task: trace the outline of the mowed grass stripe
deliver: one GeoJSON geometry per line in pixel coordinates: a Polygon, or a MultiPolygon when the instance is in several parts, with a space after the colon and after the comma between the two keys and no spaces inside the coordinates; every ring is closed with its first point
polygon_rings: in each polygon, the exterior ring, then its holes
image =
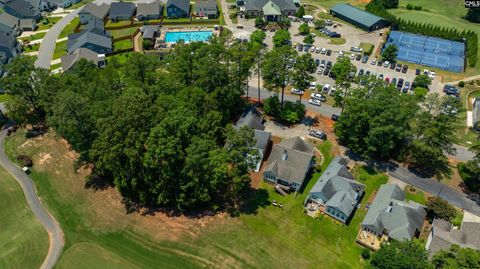
{"type": "Polygon", "coordinates": [[[48,234],[34,216],[27,204],[21,188],[15,180],[2,168],[0,168],[0,238],[0,268],[6,269],[11,268],[39,268],[47,254],[49,245],[49,241],[48,234]]]}

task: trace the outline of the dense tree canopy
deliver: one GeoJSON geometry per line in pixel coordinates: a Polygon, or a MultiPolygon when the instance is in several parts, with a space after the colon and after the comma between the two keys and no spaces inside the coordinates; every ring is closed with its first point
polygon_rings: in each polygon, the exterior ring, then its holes
{"type": "Polygon", "coordinates": [[[398,51],[398,47],[395,45],[390,45],[384,49],[382,53],[382,58],[387,61],[394,62],[396,61],[398,51]]]}
{"type": "Polygon", "coordinates": [[[239,44],[226,48],[223,40],[215,39],[209,44],[202,43],[178,44],[173,52],[162,59],[152,55],[128,54],[126,63],[120,64],[113,57],[106,68],[100,70],[83,59],[68,72],[54,76],[45,71],[35,69],[31,57],[18,57],[7,68],[8,76],[1,80],[2,86],[14,98],[9,112],[20,123],[46,124],[69,141],[73,149],[79,152],[82,161],[94,164],[94,175],[111,179],[126,201],[145,206],[165,206],[175,208],[182,211],[201,206],[212,207],[231,206],[237,209],[250,183],[248,172],[256,153],[250,151],[253,144],[253,132],[249,129],[234,131],[229,124],[242,107],[245,81],[249,74],[255,55],[246,52],[251,44],[239,44]]]}
{"type": "Polygon", "coordinates": [[[480,268],[480,251],[469,248],[461,248],[457,245],[453,245],[449,250],[443,250],[436,253],[432,259],[432,262],[435,268],[442,269],[465,269],[480,268]]]}
{"type": "Polygon", "coordinates": [[[427,269],[432,268],[427,259],[428,255],[423,245],[416,241],[405,241],[403,242],[395,241],[389,244],[383,244],[379,250],[373,253],[370,263],[371,267],[377,269],[427,269]]]}
{"type": "Polygon", "coordinates": [[[466,15],[465,14],[465,19],[471,22],[476,23],[480,23],[480,9],[478,8],[469,8],[466,15]]]}
{"type": "Polygon", "coordinates": [[[273,37],[273,41],[274,47],[279,48],[277,47],[287,46],[290,44],[291,36],[289,31],[285,29],[281,29],[276,31],[273,37]]]}

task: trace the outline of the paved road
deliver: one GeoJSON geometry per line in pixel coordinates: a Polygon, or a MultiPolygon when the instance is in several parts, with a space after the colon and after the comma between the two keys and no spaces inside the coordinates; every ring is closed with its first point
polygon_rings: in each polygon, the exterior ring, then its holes
{"type": "Polygon", "coordinates": [[[480,217],[480,199],[470,196],[470,197],[466,194],[458,191],[454,189],[447,185],[439,183],[437,180],[429,178],[422,178],[409,171],[407,168],[399,167],[389,169],[388,173],[395,178],[431,194],[439,197],[458,207],[470,212],[480,217]]]}
{"type": "Polygon", "coordinates": [[[70,13],[64,17],[59,21],[48,31],[44,37],[39,49],[38,57],[34,65],[39,68],[49,69],[52,58],[55,50],[56,42],[60,34],[65,27],[76,17],[78,13],[83,7],[83,6],[70,13]]]}
{"type": "Polygon", "coordinates": [[[35,187],[31,179],[23,171],[10,161],[4,151],[4,142],[6,135],[6,128],[0,132],[0,165],[12,175],[20,185],[24,193],[27,203],[36,217],[48,232],[50,240],[50,246],[46,257],[40,269],[52,269],[60,257],[64,244],[64,237],[63,232],[60,226],[57,222],[42,205],[36,193],[35,187]]]}

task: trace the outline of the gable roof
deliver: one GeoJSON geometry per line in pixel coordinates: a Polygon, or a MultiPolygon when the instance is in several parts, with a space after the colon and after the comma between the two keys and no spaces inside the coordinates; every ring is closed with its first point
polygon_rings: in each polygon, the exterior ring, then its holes
{"type": "Polygon", "coordinates": [[[155,2],[142,3],[138,3],[137,6],[137,16],[141,16],[141,15],[145,16],[152,15],[160,15],[161,5],[158,1],[153,1],[155,2]]]}
{"type": "Polygon", "coordinates": [[[0,51],[2,51],[6,54],[6,58],[4,62],[2,63],[7,63],[9,59],[14,57],[18,54],[16,50],[18,45],[15,37],[11,35],[8,35],[4,32],[0,32],[0,51]]]}
{"type": "Polygon", "coordinates": [[[288,180],[302,185],[306,174],[310,168],[311,162],[314,156],[313,151],[313,147],[310,143],[303,141],[299,136],[282,140],[280,144],[275,144],[272,149],[265,171],[269,171],[281,179],[288,180]],[[286,153],[286,160],[282,156],[286,153]]]}
{"type": "Polygon", "coordinates": [[[106,33],[106,32],[99,29],[93,29],[89,30],[83,31],[79,33],[70,34],[68,37],[67,46],[70,53],[81,47],[85,44],[89,43],[94,44],[101,47],[112,49],[112,41],[110,37],[106,33]]]}
{"type": "Polygon", "coordinates": [[[5,12],[1,12],[3,13],[0,13],[0,24],[4,25],[10,29],[12,29],[19,26],[19,19],[5,12]]]}
{"type": "Polygon", "coordinates": [[[270,132],[265,132],[265,127],[263,124],[263,117],[259,111],[255,107],[251,107],[244,111],[234,127],[237,130],[244,126],[248,126],[254,130],[254,138],[256,141],[255,148],[265,150],[270,140],[271,134],[270,132]]]}
{"type": "Polygon", "coordinates": [[[428,246],[429,254],[431,256],[437,252],[441,250],[448,249],[451,245],[456,244],[463,248],[480,249],[480,223],[476,222],[463,222],[460,229],[454,229],[452,224],[442,219],[435,219],[432,224],[432,233],[433,237],[428,246]]]}
{"type": "Polygon", "coordinates": [[[281,12],[280,7],[271,1],[269,1],[263,6],[262,10],[264,15],[281,15],[281,12]]]}
{"type": "Polygon", "coordinates": [[[349,18],[359,23],[368,27],[369,27],[373,25],[382,20],[384,19],[380,17],[363,10],[360,9],[349,4],[341,3],[339,3],[331,8],[330,11],[341,15],[349,18]]]}
{"type": "Polygon", "coordinates": [[[134,3],[128,2],[112,2],[110,7],[109,18],[125,17],[129,17],[134,15],[136,7],[134,3]]]}
{"type": "Polygon", "coordinates": [[[105,18],[108,14],[110,9],[110,5],[106,4],[104,4],[98,5],[93,2],[91,2],[87,4],[79,13],[87,13],[92,15],[96,17],[101,19],[105,18]]]}
{"type": "Polygon", "coordinates": [[[379,232],[387,231],[390,238],[401,241],[406,239],[409,240],[414,236],[416,230],[420,230],[426,215],[426,210],[419,204],[411,201],[408,203],[404,202],[405,198],[404,192],[395,184],[385,184],[380,187],[362,223],[362,226],[366,225],[375,227],[374,228],[379,232]]]}
{"type": "Polygon", "coordinates": [[[282,12],[289,10],[287,11],[297,10],[297,8],[293,0],[246,0],[244,5],[246,11],[252,10],[259,11],[263,11],[264,6],[268,3],[270,2],[277,6],[280,10],[282,12]]]}
{"type": "Polygon", "coordinates": [[[195,7],[196,9],[199,8],[213,9],[217,8],[217,4],[216,0],[196,0],[195,3],[195,7]]]}
{"type": "Polygon", "coordinates": [[[89,61],[95,63],[93,64],[98,65],[99,60],[99,56],[97,53],[86,48],[77,48],[73,53],[64,55],[62,56],[61,61],[62,69],[65,71],[69,70],[75,63],[81,59],[85,59],[89,61]]]}
{"type": "MultiPolygon", "coordinates": [[[[24,17],[35,17],[39,15],[39,11],[38,8],[34,7],[31,3],[24,0],[14,0],[8,3],[7,3],[5,7],[7,7],[13,10],[21,16],[24,17]]],[[[6,11],[8,10],[7,8],[6,11]]],[[[15,14],[10,14],[13,15],[15,14]]]]}
{"type": "Polygon", "coordinates": [[[187,13],[189,13],[190,5],[190,1],[188,0],[168,0],[167,2],[167,6],[174,5],[178,8],[186,12],[187,13]]]}
{"type": "Polygon", "coordinates": [[[363,195],[365,185],[355,181],[353,175],[348,170],[346,166],[349,162],[345,159],[338,156],[333,159],[324,172],[318,179],[317,181],[310,191],[310,193],[322,193],[326,200],[324,202],[326,206],[334,207],[343,212],[345,215],[350,216],[354,209],[358,201],[357,200],[359,196],[363,195]]]}

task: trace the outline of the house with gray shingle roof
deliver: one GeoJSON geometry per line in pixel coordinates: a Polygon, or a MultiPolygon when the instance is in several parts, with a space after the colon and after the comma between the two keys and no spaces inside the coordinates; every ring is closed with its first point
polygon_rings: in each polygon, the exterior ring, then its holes
{"type": "Polygon", "coordinates": [[[432,224],[432,228],[427,240],[426,249],[428,250],[430,259],[435,253],[441,250],[448,250],[453,245],[457,245],[463,248],[470,248],[480,250],[480,223],[477,222],[463,221],[460,228],[456,229],[451,223],[442,219],[435,219],[432,224]]]}
{"type": "Polygon", "coordinates": [[[79,48],[86,48],[99,54],[108,54],[112,52],[112,40],[110,35],[105,31],[101,29],[95,28],[90,28],[78,33],[69,34],[68,38],[67,45],[68,54],[72,53],[79,48]]]}
{"type": "Polygon", "coordinates": [[[293,0],[244,0],[243,3],[243,7],[246,17],[257,17],[261,16],[267,21],[278,21],[281,19],[295,14],[298,8],[293,0]]]}
{"type": "Polygon", "coordinates": [[[21,52],[21,47],[14,36],[10,35],[8,35],[4,32],[0,32],[0,64],[6,64],[10,62],[14,57],[18,56],[21,52]]]}
{"type": "Polygon", "coordinates": [[[244,111],[234,127],[237,130],[245,126],[247,126],[252,129],[253,129],[254,133],[255,144],[253,148],[257,150],[260,157],[258,161],[255,165],[254,171],[258,172],[270,142],[271,137],[271,133],[264,131],[265,127],[263,123],[263,117],[259,111],[256,108],[252,107],[244,111]]]}
{"type": "Polygon", "coordinates": [[[63,55],[61,59],[61,63],[63,71],[67,71],[71,68],[79,61],[82,59],[84,59],[92,63],[98,67],[104,67],[106,63],[105,59],[105,55],[101,54],[99,54],[86,48],[77,48],[73,53],[69,54],[63,55]]]}
{"type": "Polygon", "coordinates": [[[384,184],[379,189],[361,225],[363,231],[367,233],[372,234],[378,237],[386,236],[390,239],[401,241],[406,240],[410,240],[414,237],[418,236],[421,231],[426,215],[426,209],[421,205],[413,201],[405,202],[405,192],[396,184],[384,184]]]}
{"type": "Polygon", "coordinates": [[[349,172],[347,167],[348,161],[342,157],[336,156],[331,162],[312,188],[306,200],[307,210],[310,210],[314,208],[320,212],[324,213],[345,224],[351,217],[359,203],[365,192],[365,185],[355,181],[353,175],[349,172]]]}
{"type": "Polygon", "coordinates": [[[216,19],[218,16],[218,12],[217,1],[215,0],[196,0],[195,3],[195,16],[198,17],[206,17],[209,19],[216,19]]]}
{"type": "Polygon", "coordinates": [[[40,20],[41,18],[40,10],[36,7],[31,4],[31,3],[24,0],[13,0],[15,1],[8,2],[4,7],[4,11],[9,14],[21,20],[23,19],[27,19],[34,20],[35,22],[40,20]]]}
{"type": "Polygon", "coordinates": [[[285,186],[290,187],[296,191],[299,191],[304,184],[308,173],[315,164],[314,155],[314,146],[298,137],[284,139],[278,144],[273,145],[267,165],[263,173],[264,180],[273,183],[285,186]]]}
{"type": "Polygon", "coordinates": [[[0,13],[0,32],[3,32],[8,35],[16,36],[20,35],[22,31],[20,27],[20,20],[17,18],[5,12],[1,12],[3,13],[0,13]]]}
{"type": "Polygon", "coordinates": [[[98,19],[102,21],[104,21],[107,17],[110,9],[110,5],[106,4],[104,4],[98,5],[92,2],[89,2],[79,13],[79,19],[81,24],[87,24],[91,21],[98,19]]]}
{"type": "Polygon", "coordinates": [[[190,15],[190,1],[188,0],[168,0],[166,6],[166,13],[168,18],[188,18],[190,15]]]}
{"type": "Polygon", "coordinates": [[[160,2],[158,1],[154,1],[152,2],[138,3],[137,6],[137,13],[136,15],[137,19],[141,21],[146,20],[155,20],[160,19],[162,12],[162,6],[160,2]]]}
{"type": "Polygon", "coordinates": [[[130,20],[135,14],[136,10],[136,5],[130,2],[112,2],[111,4],[109,13],[108,18],[112,21],[130,20]]]}

